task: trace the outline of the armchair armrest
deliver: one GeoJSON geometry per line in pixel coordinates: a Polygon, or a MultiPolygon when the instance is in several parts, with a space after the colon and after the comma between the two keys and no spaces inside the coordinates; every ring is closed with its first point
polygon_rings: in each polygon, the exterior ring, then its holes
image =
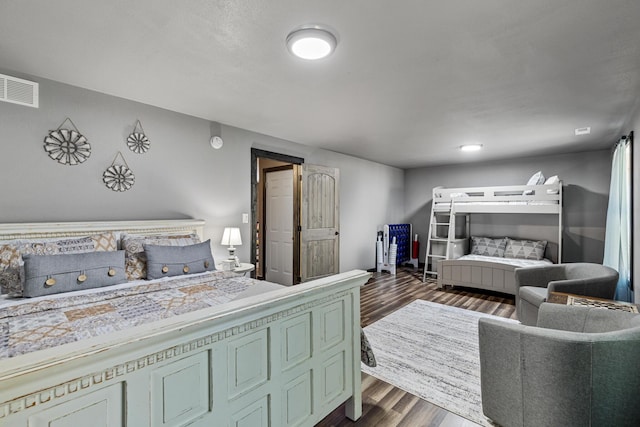
{"type": "Polygon", "coordinates": [[[640,326],[640,316],[632,313],[614,310],[607,310],[590,307],[569,306],[565,305],[546,303],[540,305],[537,327],[541,328],[552,329],[567,331],[593,333],[601,333],[620,330],[637,326],[640,326]]]}
{"type": "Polygon", "coordinates": [[[479,332],[482,405],[484,414],[500,425],[589,425],[590,399],[575,402],[575,395],[590,396],[591,372],[589,366],[591,359],[591,340],[584,334],[508,323],[490,319],[479,319],[479,332]],[[570,405],[563,405],[558,402],[574,402],[570,405]]]}
{"type": "Polygon", "coordinates": [[[543,287],[547,287],[547,284],[552,281],[561,280],[565,278],[565,271],[563,265],[549,265],[547,266],[517,268],[515,270],[515,279],[517,287],[528,286],[543,287]]]}
{"type": "Polygon", "coordinates": [[[550,281],[548,285],[548,292],[561,292],[609,299],[614,296],[617,283],[610,278],[606,277],[601,278],[584,278],[550,281]]]}
{"type": "Polygon", "coordinates": [[[521,415],[523,407],[522,395],[521,391],[522,386],[520,350],[520,335],[523,325],[486,318],[480,318],[478,324],[482,404],[484,414],[502,425],[522,425],[521,415]],[[519,415],[521,421],[517,421],[519,415]]]}

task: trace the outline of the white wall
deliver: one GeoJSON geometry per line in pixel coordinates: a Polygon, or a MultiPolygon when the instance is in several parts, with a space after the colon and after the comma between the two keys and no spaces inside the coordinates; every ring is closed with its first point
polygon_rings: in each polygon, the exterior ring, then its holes
{"type": "MultiPolygon", "coordinates": [[[[411,169],[405,172],[405,208],[408,219],[420,235],[422,262],[425,253],[433,186],[464,187],[526,184],[530,176],[541,169],[545,176],[558,175],[564,184],[564,215],[563,262],[585,261],[601,263],[604,249],[604,234],[610,179],[611,155],[608,150],[561,155],[525,158],[483,163],[411,169]]],[[[505,236],[535,239],[546,239],[552,242],[557,242],[557,220],[551,216],[541,215],[472,215],[471,232],[476,235],[505,236]]]]}
{"type": "MultiPolygon", "coordinates": [[[[208,144],[211,133],[209,121],[55,82],[0,69],[3,73],[40,82],[40,108],[36,109],[0,102],[0,178],[3,185],[0,206],[0,222],[73,221],[94,220],[169,219],[193,217],[206,220],[205,236],[211,239],[215,258],[226,257],[226,248],[219,245],[223,226],[234,225],[241,226],[243,242],[251,242],[249,224],[241,224],[241,213],[250,213],[250,152],[252,147],[303,157],[306,162],[340,168],[341,175],[341,271],[374,267],[375,233],[382,223],[402,221],[403,213],[403,170],[223,125],[224,148],[214,151],[208,144]],[[43,140],[49,131],[58,127],[69,116],[92,144],[92,154],[85,163],[75,166],[64,166],[49,158],[43,148],[43,140]],[[117,193],[106,188],[102,182],[102,175],[119,150],[136,176],[135,186],[127,192],[117,193]],[[151,149],[146,154],[134,154],[124,143],[138,118],[151,142],[151,149]]],[[[249,260],[249,244],[245,243],[237,251],[240,259],[249,260]]]]}

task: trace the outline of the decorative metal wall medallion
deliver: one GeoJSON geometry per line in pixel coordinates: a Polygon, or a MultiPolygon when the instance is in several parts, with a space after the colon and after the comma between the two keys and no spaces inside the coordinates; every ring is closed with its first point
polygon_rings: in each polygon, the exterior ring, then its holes
{"type": "Polygon", "coordinates": [[[117,192],[123,192],[128,190],[135,184],[135,176],[128,166],[121,152],[118,152],[110,167],[107,168],[103,174],[103,181],[108,188],[117,192]],[[122,160],[123,164],[116,164],[119,155],[122,160]]]}
{"type": "Polygon", "coordinates": [[[70,118],[66,118],[56,130],[51,130],[44,140],[44,148],[49,157],[57,161],[62,164],[69,165],[76,165],[82,163],[88,159],[91,153],[91,147],[86,138],[80,133],[75,125],[70,118]],[[74,129],[61,128],[68,120],[74,129]]]}
{"type": "Polygon", "coordinates": [[[150,142],[145,134],[141,124],[139,120],[135,124],[134,131],[127,137],[127,144],[130,150],[137,154],[142,154],[146,152],[150,147],[150,142]]]}

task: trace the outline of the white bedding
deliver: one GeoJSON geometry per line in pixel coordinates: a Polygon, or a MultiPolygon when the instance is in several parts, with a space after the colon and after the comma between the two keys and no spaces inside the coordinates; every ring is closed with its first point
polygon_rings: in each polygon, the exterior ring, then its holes
{"type": "Polygon", "coordinates": [[[546,259],[541,260],[519,259],[514,258],[494,257],[479,255],[471,255],[465,255],[456,259],[459,260],[478,261],[498,263],[509,265],[517,267],[525,267],[545,265],[553,264],[550,260],[546,259]]]}

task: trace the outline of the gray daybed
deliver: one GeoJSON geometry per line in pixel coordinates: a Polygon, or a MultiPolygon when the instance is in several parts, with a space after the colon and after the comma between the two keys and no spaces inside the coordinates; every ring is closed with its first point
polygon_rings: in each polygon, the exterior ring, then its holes
{"type": "Polygon", "coordinates": [[[517,259],[476,255],[466,255],[458,259],[438,261],[438,287],[451,286],[460,286],[495,291],[515,295],[516,293],[515,276],[514,272],[516,268],[532,266],[549,265],[553,263],[547,259],[538,260],[517,259]]]}

